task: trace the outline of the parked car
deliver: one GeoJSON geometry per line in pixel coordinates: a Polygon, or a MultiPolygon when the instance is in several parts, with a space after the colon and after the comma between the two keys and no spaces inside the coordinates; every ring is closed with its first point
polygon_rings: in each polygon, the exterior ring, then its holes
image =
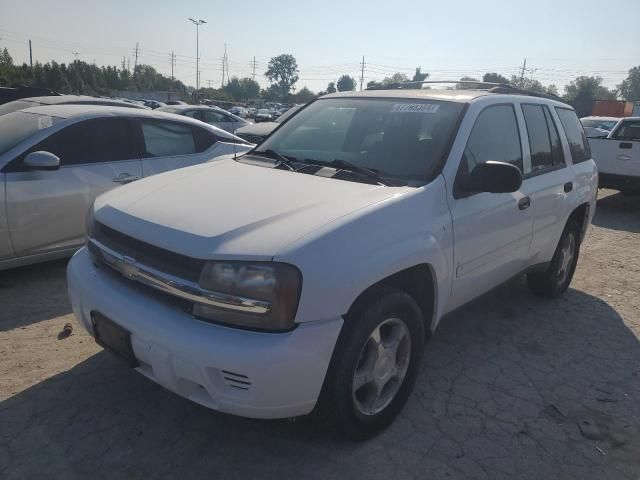
{"type": "Polygon", "coordinates": [[[60,105],[67,104],[90,105],[97,105],[110,107],[114,106],[141,109],[146,109],[146,107],[140,105],[119,100],[101,98],[88,96],[72,95],[57,95],[55,96],[43,96],[20,99],[0,105],[0,116],[28,108],[46,105],[60,105]]]}
{"type": "Polygon", "coordinates": [[[166,102],[165,103],[164,101],[165,105],[187,105],[187,103],[183,101],[177,100],[170,100],[166,102]]]}
{"type": "Polygon", "coordinates": [[[570,285],[582,240],[594,212],[598,173],[578,118],[570,105],[503,87],[501,93],[475,90],[398,89],[331,94],[311,103],[274,132],[262,145],[241,157],[167,173],[98,197],[88,220],[88,246],[73,257],[68,268],[69,293],[75,316],[98,342],[127,359],[139,372],[178,394],[212,409],[244,416],[262,418],[294,417],[315,412],[353,438],[371,436],[391,423],[410,396],[420,367],[425,341],[446,314],[524,271],[534,293],[558,298],[570,285]]]}
{"type": "Polygon", "coordinates": [[[24,86],[10,87],[0,87],[0,105],[23,98],[28,98],[40,96],[47,96],[60,95],[50,89],[28,86],[24,86]]]}
{"type": "Polygon", "coordinates": [[[610,133],[604,138],[590,138],[589,142],[593,156],[599,171],[599,185],[603,188],[612,188],[628,194],[640,192],[640,117],[626,117],[619,120],[610,133]]]}
{"type": "Polygon", "coordinates": [[[167,106],[158,110],[185,116],[199,120],[232,133],[243,126],[250,125],[251,122],[223,110],[217,107],[190,105],[182,106],[167,106]]]}
{"type": "Polygon", "coordinates": [[[265,109],[258,109],[254,117],[255,122],[273,122],[276,118],[276,117],[273,110],[265,109]]]}
{"type": "Polygon", "coordinates": [[[143,100],[144,105],[151,109],[156,109],[164,107],[168,106],[163,102],[158,101],[154,100],[143,100]]]}
{"type": "Polygon", "coordinates": [[[231,113],[241,118],[247,118],[248,114],[247,110],[245,108],[238,106],[234,106],[229,109],[229,113],[231,113]]]}
{"type": "Polygon", "coordinates": [[[250,147],[245,141],[224,131],[184,117],[128,108],[87,105],[59,105],[30,108],[0,116],[0,270],[70,255],[84,242],[84,221],[87,211],[97,195],[118,186],[161,172],[208,161],[222,155],[248,151],[250,147]]]}
{"type": "Polygon", "coordinates": [[[240,128],[235,131],[236,135],[252,143],[259,144],[278,126],[305,105],[300,104],[292,107],[272,122],[262,122],[249,125],[240,128]]]}
{"type": "Polygon", "coordinates": [[[606,136],[618,122],[621,119],[617,117],[605,117],[591,116],[589,117],[584,117],[580,119],[588,138],[606,136]]]}

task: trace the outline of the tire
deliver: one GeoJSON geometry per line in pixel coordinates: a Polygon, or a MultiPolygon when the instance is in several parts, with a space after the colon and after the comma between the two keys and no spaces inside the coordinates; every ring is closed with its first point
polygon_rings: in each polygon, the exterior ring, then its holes
{"type": "Polygon", "coordinates": [[[570,284],[573,277],[579,256],[580,244],[580,226],[575,220],[571,220],[567,223],[552,259],[551,263],[545,272],[527,273],[527,283],[531,291],[538,295],[553,298],[558,298],[566,291],[570,284]],[[571,249],[570,258],[564,257],[568,254],[567,249],[571,249]]]}
{"type": "Polygon", "coordinates": [[[358,313],[346,318],[327,373],[315,415],[322,423],[336,429],[344,436],[353,440],[362,440],[372,437],[390,425],[403,408],[414,386],[424,349],[424,322],[420,308],[411,296],[399,290],[383,287],[368,296],[369,300],[358,313]],[[357,389],[353,389],[357,372],[360,379],[370,378],[357,389]],[[384,385],[378,401],[369,401],[376,396],[379,385],[384,385]],[[376,342],[374,331],[378,331],[383,351],[376,342]],[[397,343],[397,350],[391,346],[397,343]],[[403,370],[405,374],[399,379],[403,370]]]}

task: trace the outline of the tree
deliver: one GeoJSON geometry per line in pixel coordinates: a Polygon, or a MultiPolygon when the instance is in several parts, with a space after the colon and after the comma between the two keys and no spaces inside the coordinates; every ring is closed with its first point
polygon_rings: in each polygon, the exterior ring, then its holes
{"type": "Polygon", "coordinates": [[[0,67],[5,66],[12,66],[13,64],[13,60],[6,47],[0,52],[0,67]]]}
{"type": "Polygon", "coordinates": [[[334,93],[337,91],[334,82],[329,82],[329,83],[327,87],[326,93],[331,94],[329,93],[334,93]]]}
{"type": "Polygon", "coordinates": [[[246,101],[253,98],[258,98],[260,91],[260,87],[258,83],[254,80],[250,78],[246,77],[242,79],[241,78],[240,82],[242,89],[243,99],[246,101]]]}
{"type": "Polygon", "coordinates": [[[505,77],[497,73],[493,72],[490,72],[483,75],[483,82],[498,83],[503,83],[508,84],[509,80],[505,77]]]}
{"type": "Polygon", "coordinates": [[[469,76],[464,76],[459,80],[462,82],[479,82],[475,84],[473,83],[460,83],[455,85],[455,89],[474,89],[479,88],[481,82],[477,79],[469,76]]]}
{"type": "Polygon", "coordinates": [[[617,87],[620,95],[623,100],[632,101],[636,101],[640,100],[640,66],[636,66],[629,70],[627,78],[619,85],[617,87]]]}
{"type": "Polygon", "coordinates": [[[404,83],[409,81],[407,75],[399,72],[394,74],[390,77],[386,77],[381,83],[385,86],[400,83],[404,83]]]}
{"type": "Polygon", "coordinates": [[[415,71],[415,73],[412,79],[412,81],[417,82],[423,81],[427,79],[429,77],[429,73],[422,73],[421,71],[421,67],[417,67],[415,71]]]}
{"type": "Polygon", "coordinates": [[[599,77],[580,76],[565,87],[565,91],[564,100],[574,107],[579,117],[590,115],[596,100],[614,100],[616,97],[615,93],[602,86],[603,79],[599,77]]]}
{"type": "Polygon", "coordinates": [[[273,84],[277,85],[280,91],[281,98],[285,98],[290,92],[299,78],[298,73],[299,71],[296,59],[292,54],[282,54],[272,58],[269,62],[265,75],[273,84]]]}
{"type": "Polygon", "coordinates": [[[297,92],[294,96],[295,102],[298,103],[307,103],[311,101],[316,98],[316,95],[310,90],[305,86],[297,92]]]}
{"type": "Polygon", "coordinates": [[[348,75],[342,75],[338,80],[336,86],[338,91],[354,91],[356,87],[356,80],[352,77],[348,75]]]}

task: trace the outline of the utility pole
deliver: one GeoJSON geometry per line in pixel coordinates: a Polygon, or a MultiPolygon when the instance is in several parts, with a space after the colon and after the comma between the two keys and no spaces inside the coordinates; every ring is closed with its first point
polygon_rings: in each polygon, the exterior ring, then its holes
{"type": "Polygon", "coordinates": [[[199,64],[199,26],[203,24],[208,23],[204,20],[200,19],[196,20],[192,18],[187,19],[192,22],[196,27],[196,99],[197,97],[197,93],[199,89],[199,79],[200,75],[199,64]]]}
{"type": "Polygon", "coordinates": [[[79,53],[80,52],[74,51],[71,53],[74,55],[75,59],[75,61],[78,61],[79,53]]]}
{"type": "Polygon", "coordinates": [[[130,58],[127,58],[127,70],[130,71],[130,58]]]}
{"type": "Polygon", "coordinates": [[[174,81],[174,68],[176,63],[174,50],[171,53],[171,57],[170,61],[171,65],[171,74],[172,84],[174,81]]]}
{"type": "Polygon", "coordinates": [[[29,50],[30,66],[33,67],[32,49],[32,42],[30,38],[29,41],[29,50]]]}
{"type": "Polygon", "coordinates": [[[225,72],[225,57],[223,56],[221,61],[222,65],[222,77],[221,88],[224,88],[225,72]]]}
{"type": "Polygon", "coordinates": [[[135,77],[137,67],[138,59],[138,53],[139,47],[138,42],[136,42],[135,53],[134,70],[134,75],[135,77]]]}
{"type": "Polygon", "coordinates": [[[364,71],[365,63],[365,59],[364,54],[362,58],[361,70],[360,89],[361,92],[363,89],[364,71]]]}
{"type": "Polygon", "coordinates": [[[229,69],[228,65],[227,46],[225,42],[224,59],[225,67],[224,71],[226,72],[227,83],[229,83],[229,69]]]}
{"type": "Polygon", "coordinates": [[[520,84],[520,88],[522,88],[524,83],[524,76],[526,68],[526,63],[527,61],[525,57],[521,71],[520,84]]]}
{"type": "Polygon", "coordinates": [[[122,63],[122,69],[124,72],[126,65],[126,58],[127,57],[123,56],[122,63]]]}
{"type": "Polygon", "coordinates": [[[211,89],[212,87],[211,88],[212,80],[210,79],[207,80],[208,84],[208,88],[211,89]]]}
{"type": "Polygon", "coordinates": [[[255,55],[253,58],[253,71],[252,78],[254,82],[255,80],[256,64],[255,55]]]}

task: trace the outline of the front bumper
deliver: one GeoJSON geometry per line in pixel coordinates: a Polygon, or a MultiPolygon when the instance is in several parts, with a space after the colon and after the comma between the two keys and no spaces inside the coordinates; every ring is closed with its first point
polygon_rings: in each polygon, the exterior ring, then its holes
{"type": "Polygon", "coordinates": [[[182,396],[212,409],[232,414],[256,418],[283,418],[308,414],[314,408],[343,322],[342,318],[302,324],[291,332],[274,334],[241,330],[199,321],[189,314],[111,272],[95,266],[84,247],[71,260],[68,266],[68,289],[75,317],[92,336],[91,312],[98,311],[130,332],[133,351],[140,365],[136,370],[166,388],[182,396]]]}

